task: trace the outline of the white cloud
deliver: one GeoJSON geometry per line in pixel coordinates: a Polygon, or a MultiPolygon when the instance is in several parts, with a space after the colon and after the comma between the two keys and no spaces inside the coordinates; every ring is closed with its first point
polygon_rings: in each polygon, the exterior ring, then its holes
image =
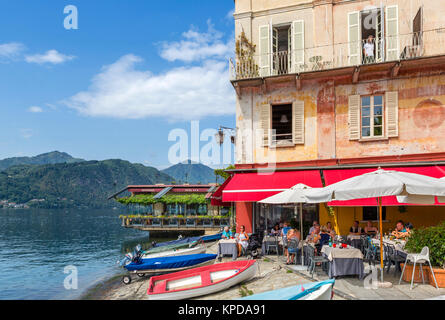
{"type": "Polygon", "coordinates": [[[102,68],[101,72],[93,77],[91,85],[88,90],[80,92],[62,102],[69,107],[77,110],[82,114],[95,117],[108,117],[126,119],[137,119],[153,117],[165,118],[170,121],[193,120],[211,116],[231,115],[235,113],[235,93],[229,81],[228,61],[226,57],[232,49],[230,44],[222,42],[222,33],[216,32],[210,24],[208,32],[204,33],[192,29],[183,34],[184,41],[163,44],[162,57],[169,61],[179,60],[185,62],[190,62],[181,67],[176,67],[159,74],[154,74],[149,70],[141,70],[136,67],[143,59],[132,54],[127,54],[112,64],[102,68]]]}
{"type": "Polygon", "coordinates": [[[71,56],[60,53],[56,50],[52,49],[54,50],[48,50],[46,53],[42,54],[28,55],[25,57],[25,61],[29,63],[46,64],[44,63],[56,64],[60,64],[67,61],[71,60],[75,58],[74,56],[71,56]]]}
{"type": "Polygon", "coordinates": [[[234,17],[235,9],[233,9],[229,11],[226,15],[226,19],[230,20],[231,21],[235,20],[234,19],[234,17]]]}
{"type": "Polygon", "coordinates": [[[37,106],[32,106],[28,108],[28,111],[32,113],[39,113],[43,112],[43,109],[41,107],[37,106]]]}
{"type": "Polygon", "coordinates": [[[15,42],[11,42],[11,43],[0,44],[0,61],[3,60],[8,60],[16,58],[25,48],[23,44],[15,42]]]}
{"type": "Polygon", "coordinates": [[[229,83],[227,63],[220,61],[206,61],[202,66],[194,66],[174,68],[164,74],[156,75],[147,70],[136,70],[135,65],[143,60],[139,57],[129,54],[121,58],[113,64],[103,68],[102,72],[95,76],[88,91],[81,92],[68,99],[65,104],[85,115],[117,118],[134,119],[153,117],[163,117],[173,121],[198,119],[208,116],[217,116],[233,114],[235,103],[233,89],[229,83]]]}
{"type": "Polygon", "coordinates": [[[233,41],[230,40],[226,42],[222,41],[223,34],[215,30],[208,20],[208,31],[205,33],[201,33],[193,28],[188,31],[183,33],[182,35],[184,39],[178,42],[164,43],[162,45],[161,54],[160,52],[161,57],[169,61],[179,61],[190,62],[210,58],[228,58],[233,53],[234,49],[233,41]]]}
{"type": "Polygon", "coordinates": [[[33,135],[33,130],[31,129],[21,129],[20,132],[21,136],[25,139],[28,139],[32,137],[33,135]]]}

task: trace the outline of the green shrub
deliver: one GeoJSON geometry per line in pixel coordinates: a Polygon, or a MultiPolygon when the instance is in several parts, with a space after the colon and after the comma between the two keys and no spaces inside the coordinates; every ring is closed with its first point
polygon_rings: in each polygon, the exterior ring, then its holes
{"type": "Polygon", "coordinates": [[[414,229],[406,244],[405,249],[413,253],[420,253],[423,247],[427,246],[430,250],[430,259],[433,266],[445,268],[445,221],[438,225],[425,228],[414,229]]]}

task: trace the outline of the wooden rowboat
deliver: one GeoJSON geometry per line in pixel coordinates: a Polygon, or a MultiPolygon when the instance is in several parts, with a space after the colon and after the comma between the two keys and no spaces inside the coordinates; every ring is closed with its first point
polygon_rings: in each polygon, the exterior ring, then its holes
{"type": "Polygon", "coordinates": [[[245,261],[238,261],[216,264],[209,266],[201,267],[175,273],[151,277],[147,293],[150,300],[181,300],[210,294],[225,290],[235,285],[253,278],[256,275],[258,268],[256,260],[247,260],[245,261]]]}

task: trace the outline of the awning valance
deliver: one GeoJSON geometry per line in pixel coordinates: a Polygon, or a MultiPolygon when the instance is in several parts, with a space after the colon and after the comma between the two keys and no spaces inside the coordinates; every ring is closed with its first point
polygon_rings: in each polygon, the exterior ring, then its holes
{"type": "Polygon", "coordinates": [[[223,193],[223,191],[230,182],[232,178],[232,176],[229,177],[229,178],[225,180],[223,184],[217,188],[217,189],[212,195],[210,198],[211,198],[211,205],[214,206],[227,206],[227,207],[231,205],[230,203],[224,203],[222,199],[223,193]]]}
{"type": "MultiPolygon", "coordinates": [[[[326,186],[357,176],[377,170],[377,168],[355,169],[345,169],[323,170],[326,186]]],[[[387,169],[398,171],[423,175],[436,178],[440,178],[445,177],[445,166],[420,166],[418,167],[399,167],[387,169]]],[[[378,206],[378,200],[375,198],[370,198],[368,199],[362,199],[346,201],[332,201],[327,205],[341,207],[355,207],[374,206],[378,206]]],[[[396,196],[382,197],[382,205],[384,206],[421,205],[419,204],[402,204],[398,202],[396,196]]],[[[436,201],[436,205],[445,205],[440,203],[436,201]]]]}
{"type": "Polygon", "coordinates": [[[257,202],[279,193],[300,183],[315,188],[322,187],[320,172],[319,170],[303,170],[301,171],[274,172],[260,173],[243,173],[235,174],[223,190],[223,202],[257,202]]]}

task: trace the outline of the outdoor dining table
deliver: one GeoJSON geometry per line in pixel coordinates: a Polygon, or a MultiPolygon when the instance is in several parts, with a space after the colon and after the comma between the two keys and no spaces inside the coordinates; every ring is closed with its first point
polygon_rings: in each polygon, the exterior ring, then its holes
{"type": "Polygon", "coordinates": [[[238,256],[238,248],[236,239],[221,239],[223,240],[219,240],[218,245],[217,255],[220,260],[223,256],[229,255],[232,256],[232,260],[236,260],[238,256]]]}
{"type": "Polygon", "coordinates": [[[363,255],[360,250],[349,246],[346,248],[339,247],[335,248],[326,245],[322,248],[321,252],[329,261],[329,267],[328,274],[331,279],[339,276],[354,275],[358,275],[359,279],[363,279],[365,274],[364,273],[363,255]]]}
{"type": "MultiPolygon", "coordinates": [[[[406,243],[406,241],[402,240],[395,240],[397,241],[385,239],[383,241],[384,244],[388,244],[393,245],[396,251],[397,255],[402,256],[400,257],[406,258],[407,254],[407,253],[404,248],[406,243]]],[[[380,240],[378,239],[372,239],[372,242],[375,246],[380,247],[380,240]]],[[[386,260],[385,251],[384,253],[384,260],[386,260]]]]}

